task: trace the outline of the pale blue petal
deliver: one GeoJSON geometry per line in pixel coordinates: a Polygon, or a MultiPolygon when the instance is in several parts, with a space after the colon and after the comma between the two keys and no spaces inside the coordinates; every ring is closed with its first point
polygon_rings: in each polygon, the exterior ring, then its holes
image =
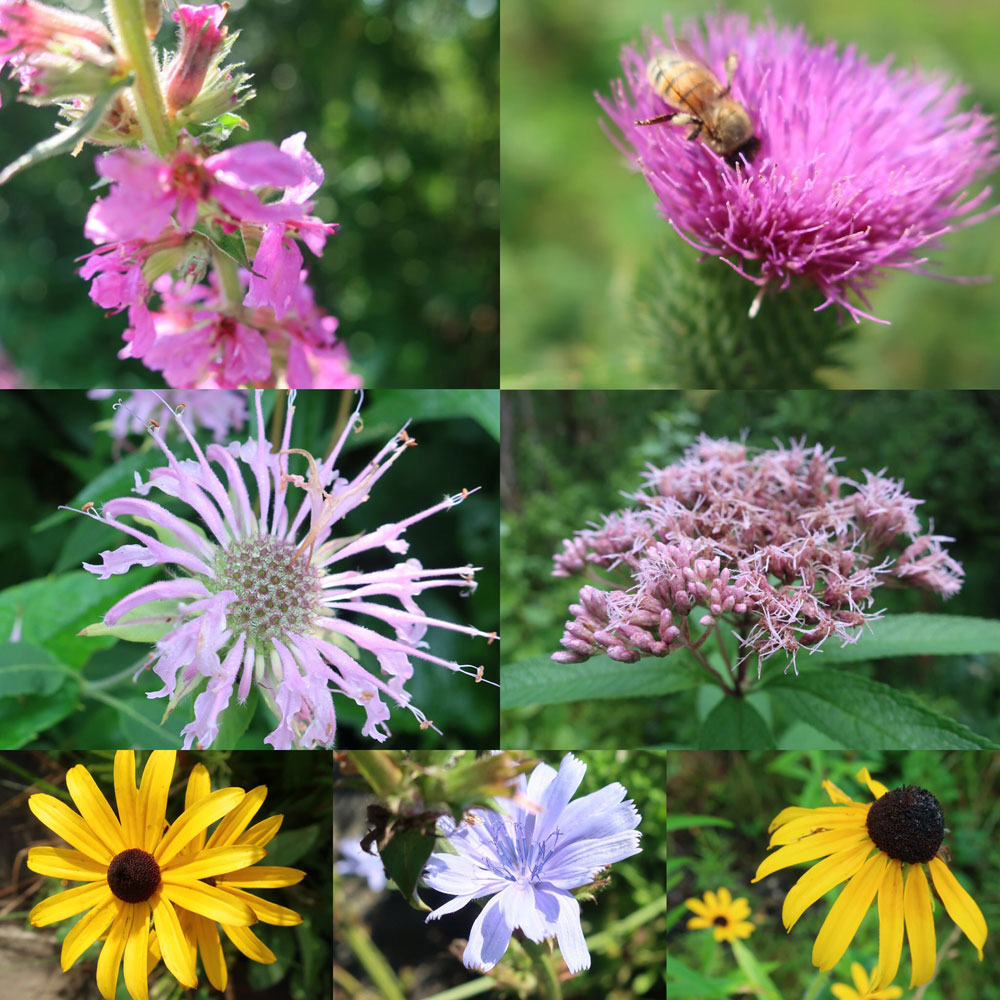
{"type": "Polygon", "coordinates": [[[559,903],[559,911],[557,937],[560,950],[570,972],[574,974],[590,968],[591,958],[585,941],[581,924],[579,902],[569,894],[558,893],[556,897],[559,903]]]}
{"type": "Polygon", "coordinates": [[[429,913],[425,919],[425,922],[435,919],[437,919],[446,914],[454,912],[460,909],[473,899],[478,898],[475,894],[464,894],[466,895],[456,896],[429,913]]]}
{"type": "Polygon", "coordinates": [[[578,788],[586,772],[586,765],[571,754],[567,754],[563,759],[555,778],[547,784],[540,798],[535,798],[532,794],[532,786],[537,768],[529,781],[529,796],[544,809],[534,825],[534,837],[536,841],[544,840],[556,827],[561,826],[561,814],[578,788]]]}
{"type": "Polygon", "coordinates": [[[538,910],[534,888],[527,884],[515,884],[499,895],[500,904],[509,923],[515,928],[520,928],[532,941],[541,941],[546,936],[544,922],[538,910]]]}
{"type": "Polygon", "coordinates": [[[444,893],[466,895],[474,891],[477,896],[490,895],[503,889],[509,884],[506,880],[491,874],[483,868],[481,862],[464,856],[445,854],[433,854],[429,857],[423,876],[424,882],[433,889],[444,893]]]}
{"type": "Polygon", "coordinates": [[[575,888],[588,883],[598,871],[607,866],[641,852],[639,831],[626,831],[616,836],[599,841],[583,841],[573,844],[556,854],[545,866],[544,880],[562,888],[575,888]]]}
{"type": "Polygon", "coordinates": [[[501,893],[489,900],[475,921],[470,932],[468,943],[463,956],[463,962],[467,968],[479,971],[488,971],[493,968],[506,951],[514,925],[509,923],[501,905],[501,900],[505,894],[501,893]]]}
{"type": "Polygon", "coordinates": [[[632,801],[622,802],[627,792],[620,784],[614,783],[572,802],[563,810],[559,824],[568,839],[596,839],[636,827],[641,819],[632,801]]]}

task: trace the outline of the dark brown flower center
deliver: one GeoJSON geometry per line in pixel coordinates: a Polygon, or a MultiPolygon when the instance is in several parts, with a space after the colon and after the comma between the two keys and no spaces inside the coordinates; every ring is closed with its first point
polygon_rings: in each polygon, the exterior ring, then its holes
{"type": "Polygon", "coordinates": [[[138,903],[149,899],[159,886],[161,879],[160,868],[153,856],[143,850],[134,848],[116,855],[109,865],[107,877],[108,885],[115,896],[128,903],[138,903]]]}
{"type": "Polygon", "coordinates": [[[877,847],[890,857],[905,863],[925,863],[935,857],[941,845],[944,833],[944,819],[940,803],[930,792],[916,786],[906,786],[888,792],[873,803],[868,812],[867,827],[869,835],[877,847]]]}
{"type": "Polygon", "coordinates": [[[727,926],[729,922],[728,917],[721,915],[715,917],[713,923],[718,926],[727,926]]]}

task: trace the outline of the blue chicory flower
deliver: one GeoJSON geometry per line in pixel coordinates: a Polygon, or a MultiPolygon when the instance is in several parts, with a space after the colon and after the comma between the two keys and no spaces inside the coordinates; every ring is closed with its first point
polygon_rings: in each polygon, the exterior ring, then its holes
{"type": "Polygon", "coordinates": [[[590,967],[590,957],[581,927],[579,903],[570,890],[590,884],[604,867],[640,852],[638,824],[642,819],[621,783],[613,783],[570,803],[585,774],[587,765],[568,753],[557,770],[542,762],[526,781],[522,774],[515,798],[498,800],[496,811],[471,809],[457,826],[448,816],[439,820],[438,827],[456,853],[432,853],[423,877],[427,886],[455,897],[428,914],[427,921],[458,910],[471,900],[491,897],[474,922],[463,957],[466,967],[484,972],[494,967],[506,950],[513,930],[518,928],[533,942],[555,937],[571,974],[590,967]]]}

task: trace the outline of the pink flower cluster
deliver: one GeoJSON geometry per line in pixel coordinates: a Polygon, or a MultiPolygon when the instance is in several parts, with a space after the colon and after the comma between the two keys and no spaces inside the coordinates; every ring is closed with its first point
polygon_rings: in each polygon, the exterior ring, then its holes
{"type": "Polygon", "coordinates": [[[212,154],[184,135],[178,148],[167,161],[144,149],[119,149],[98,159],[97,171],[112,182],[110,192],[91,207],[84,232],[99,247],[88,255],[79,273],[92,282],[90,295],[100,306],[113,311],[128,310],[127,344],[119,356],[141,358],[148,367],[162,371],[169,385],[180,388],[271,386],[280,378],[294,388],[358,386],[360,380],[348,372],[346,350],[336,339],[337,322],[317,307],[308,288],[299,239],[317,256],[336,227],[311,215],[311,197],[323,180],[323,169],[305,148],[305,133],[297,133],[277,147],[266,141],[249,142],[212,154]],[[228,284],[214,271],[202,282],[209,265],[234,247],[247,252],[253,270],[236,272],[228,284]],[[280,200],[265,200],[269,191],[281,191],[280,200]]]}
{"type": "Polygon", "coordinates": [[[813,652],[831,637],[843,644],[858,641],[862,626],[883,613],[871,610],[873,590],[882,585],[919,587],[949,597],[960,589],[964,570],[941,546],[951,539],[924,531],[915,512],[920,502],[904,491],[903,482],[865,471],[863,483],[838,476],[832,451],[798,442],[753,454],[745,444],[702,436],[677,463],[661,468],[650,466],[643,489],[630,497],[635,506],[605,516],[602,524],[578,532],[555,558],[555,577],[588,573],[599,585],[582,587],[554,660],[565,663],[581,662],[600,652],[624,663],[701,645],[717,627],[731,626],[745,655],[758,654],[758,664],[782,651],[792,666],[801,647],[813,652]]]}

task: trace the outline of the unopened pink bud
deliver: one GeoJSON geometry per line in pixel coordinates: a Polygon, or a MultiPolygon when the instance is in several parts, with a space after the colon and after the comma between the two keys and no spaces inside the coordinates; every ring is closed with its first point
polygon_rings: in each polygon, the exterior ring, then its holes
{"type": "Polygon", "coordinates": [[[181,28],[181,40],[179,49],[167,70],[165,91],[167,104],[171,112],[175,112],[191,104],[200,93],[207,73],[226,37],[227,29],[219,27],[229,4],[198,6],[183,4],[172,15],[181,28]]]}

